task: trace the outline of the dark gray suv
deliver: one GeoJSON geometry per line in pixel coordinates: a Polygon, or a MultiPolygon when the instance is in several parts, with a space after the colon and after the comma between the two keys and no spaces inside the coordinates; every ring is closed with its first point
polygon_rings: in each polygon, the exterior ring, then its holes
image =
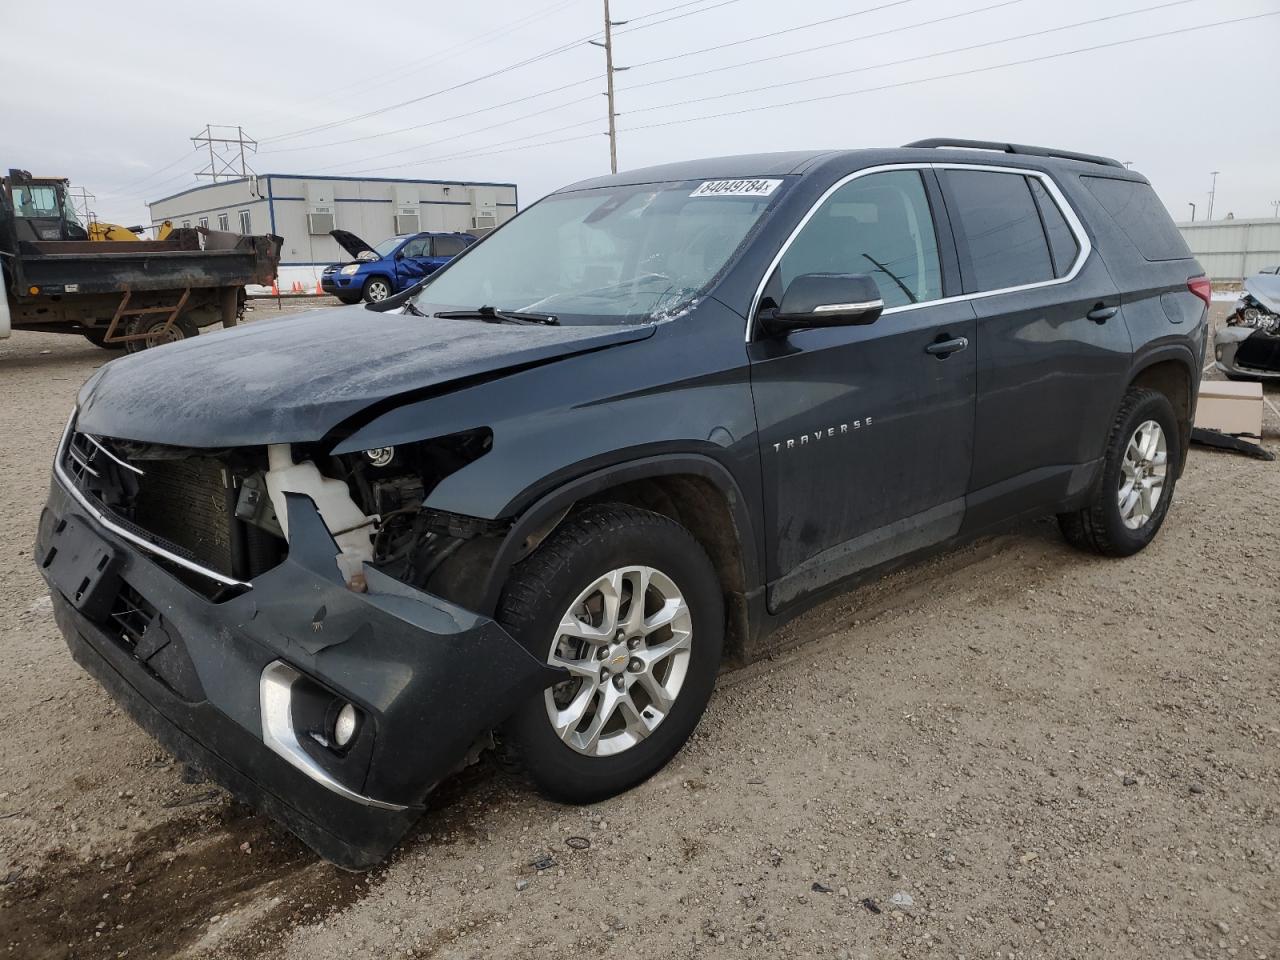
{"type": "Polygon", "coordinates": [[[1208,282],[1146,180],[1109,159],[1008,144],[928,140],[902,148],[745,156],[673,164],[577,183],[538,202],[416,287],[371,308],[335,309],[198,338],[111,362],[83,387],[58,452],[36,553],[73,656],[170,749],[284,822],[323,855],[350,868],[376,863],[421,813],[427,793],[449,772],[495,742],[550,796],[593,802],[643,781],[676,754],[702,715],[723,659],[751,659],[781,621],[848,584],[1023,517],[1055,513],[1072,544],[1117,557],[1144,548],[1163,524],[1185,456],[1206,341],[1208,282]]]}

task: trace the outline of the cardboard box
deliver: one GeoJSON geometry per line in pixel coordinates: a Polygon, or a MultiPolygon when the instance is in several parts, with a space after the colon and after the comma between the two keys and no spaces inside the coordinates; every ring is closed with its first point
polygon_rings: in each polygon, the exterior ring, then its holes
{"type": "Polygon", "coordinates": [[[1194,426],[1202,428],[1217,430],[1227,434],[1246,434],[1256,439],[1261,437],[1263,416],[1263,395],[1262,384],[1257,382],[1203,381],[1200,388],[1194,426]]]}

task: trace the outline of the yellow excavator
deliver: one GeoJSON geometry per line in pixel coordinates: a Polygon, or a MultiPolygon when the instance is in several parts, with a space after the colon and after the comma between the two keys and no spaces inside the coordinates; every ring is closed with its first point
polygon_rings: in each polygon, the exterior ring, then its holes
{"type": "MultiPolygon", "coordinates": [[[[148,228],[142,226],[126,227],[116,224],[103,222],[96,219],[90,219],[87,227],[88,239],[92,241],[136,241],[142,239],[140,235],[148,228]]],[[[167,220],[156,227],[155,240],[163,240],[167,239],[173,228],[172,222],[167,220]]]]}

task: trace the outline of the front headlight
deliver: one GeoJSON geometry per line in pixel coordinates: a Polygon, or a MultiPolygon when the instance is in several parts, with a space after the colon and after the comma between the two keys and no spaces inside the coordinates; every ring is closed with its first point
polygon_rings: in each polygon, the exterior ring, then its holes
{"type": "Polygon", "coordinates": [[[359,270],[360,266],[359,264],[350,264],[343,267],[340,272],[344,275],[354,275],[359,270]]]}

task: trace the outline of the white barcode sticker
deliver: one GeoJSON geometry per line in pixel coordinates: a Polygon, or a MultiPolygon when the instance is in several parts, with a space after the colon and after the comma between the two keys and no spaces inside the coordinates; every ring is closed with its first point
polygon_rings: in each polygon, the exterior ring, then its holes
{"type": "Polygon", "coordinates": [[[734,180],[705,181],[690,194],[690,198],[716,196],[769,196],[783,182],[778,179],[738,179],[734,180]]]}

